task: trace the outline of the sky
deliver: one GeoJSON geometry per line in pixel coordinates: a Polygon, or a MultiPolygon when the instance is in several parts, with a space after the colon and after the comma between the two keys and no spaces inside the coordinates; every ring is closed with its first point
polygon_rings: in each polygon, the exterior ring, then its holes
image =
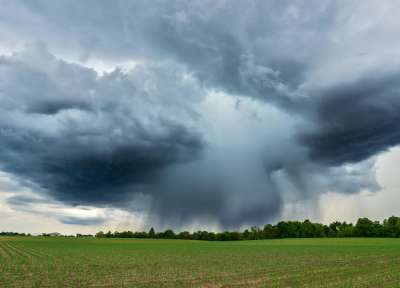
{"type": "Polygon", "coordinates": [[[186,229],[222,230],[274,223],[281,220],[354,221],[360,216],[381,220],[392,215],[400,215],[397,168],[400,158],[400,38],[399,1],[328,1],[324,0],[290,1],[205,1],[74,1],[0,0],[0,231],[83,233],[94,233],[99,230],[186,229]]]}

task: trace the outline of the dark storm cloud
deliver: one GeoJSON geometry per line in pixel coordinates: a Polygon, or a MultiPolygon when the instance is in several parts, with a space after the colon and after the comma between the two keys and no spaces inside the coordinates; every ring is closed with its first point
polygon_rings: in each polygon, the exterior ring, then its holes
{"type": "Polygon", "coordinates": [[[356,193],[363,190],[374,191],[378,189],[371,157],[399,143],[398,128],[399,102],[396,70],[388,68],[395,66],[400,42],[396,40],[400,28],[393,2],[382,4],[370,1],[251,1],[159,1],[157,5],[142,1],[50,1],[4,1],[0,13],[0,38],[5,50],[36,43],[22,52],[0,59],[0,169],[38,186],[38,192],[71,204],[107,205],[142,210],[141,203],[129,203],[138,195],[150,198],[150,212],[160,224],[181,226],[199,220],[214,221],[225,227],[264,222],[279,216],[287,201],[316,198],[324,192],[356,193]],[[131,61],[139,65],[128,71],[117,69],[103,75],[82,66],[91,66],[91,61],[100,61],[113,67],[131,61]],[[236,106],[222,95],[239,98],[236,106]],[[53,54],[62,59],[73,59],[77,64],[56,59],[53,54]],[[208,103],[211,98],[219,101],[208,103]]]}
{"type": "Polygon", "coordinates": [[[30,180],[51,193],[59,199],[67,202],[78,203],[105,204],[109,202],[123,202],[127,193],[135,189],[135,185],[144,184],[154,178],[161,169],[173,163],[194,160],[201,149],[202,145],[199,139],[178,127],[175,131],[170,131],[171,135],[163,138],[144,139],[144,141],[155,141],[155,143],[139,145],[134,143],[112,144],[105,144],[109,147],[94,147],[99,144],[94,142],[99,135],[93,135],[93,139],[86,135],[84,136],[89,143],[79,143],[80,135],[69,135],[65,138],[58,138],[45,137],[40,134],[30,134],[24,131],[20,135],[9,131],[1,133],[1,154],[2,166],[5,171],[18,175],[30,180]]]}
{"type": "Polygon", "coordinates": [[[317,115],[315,121],[318,125],[316,131],[304,134],[301,138],[310,149],[311,156],[316,160],[329,165],[341,165],[345,163],[359,162],[400,143],[400,86],[398,81],[400,73],[396,71],[379,75],[371,75],[346,83],[318,91],[319,95],[315,95],[317,99],[316,103],[317,115]]]}
{"type": "Polygon", "coordinates": [[[125,74],[118,71],[100,77],[93,71],[57,60],[40,47],[35,47],[22,53],[0,60],[0,72],[2,76],[0,82],[1,118],[0,133],[0,165],[2,170],[37,184],[42,190],[59,200],[75,204],[104,204],[111,203],[123,205],[127,195],[133,192],[157,176],[160,171],[172,164],[194,160],[199,156],[203,148],[203,141],[199,132],[188,127],[194,112],[183,108],[174,108],[174,99],[168,101],[168,92],[174,97],[179,93],[194,93],[189,98],[195,96],[195,90],[185,90],[184,82],[175,86],[169,92],[167,86],[162,86],[162,91],[155,90],[149,97],[144,87],[136,87],[140,83],[156,87],[166,74],[158,75],[156,71],[141,70],[125,74]],[[161,93],[165,104],[153,103],[157,97],[156,93],[161,93]],[[174,119],[180,113],[187,124],[179,123],[174,119]],[[77,105],[76,99],[80,99],[82,105],[77,105]]]}

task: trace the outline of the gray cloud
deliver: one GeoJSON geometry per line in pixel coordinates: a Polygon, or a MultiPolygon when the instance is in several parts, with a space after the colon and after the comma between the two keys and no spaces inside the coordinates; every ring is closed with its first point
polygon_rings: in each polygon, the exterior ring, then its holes
{"type": "Polygon", "coordinates": [[[182,226],[194,221],[217,222],[226,228],[248,223],[259,223],[279,217],[285,203],[303,199],[314,199],[324,192],[355,193],[365,190],[374,191],[380,189],[375,179],[374,156],[398,144],[399,87],[396,80],[399,73],[397,69],[400,25],[395,12],[396,2],[352,1],[258,1],[238,2],[216,1],[162,1],[152,6],[145,1],[86,1],[80,4],[69,1],[4,1],[0,15],[0,39],[6,48],[37,43],[21,52],[0,59],[0,169],[36,186],[37,192],[70,204],[108,205],[147,211],[162,225],[182,226]],[[103,75],[84,66],[96,59],[113,66],[133,60],[138,66],[128,71],[117,69],[103,75]],[[131,200],[142,196],[150,202],[150,206],[131,200]],[[72,59],[82,64],[73,64],[63,59],[72,59]]]}
{"type": "Polygon", "coordinates": [[[168,101],[169,93],[175,98],[179,94],[190,93],[193,100],[196,90],[187,90],[183,81],[169,90],[159,77],[173,77],[165,82],[176,80],[173,71],[164,72],[155,70],[138,70],[125,74],[117,70],[109,74],[99,77],[94,71],[60,61],[55,59],[40,47],[36,47],[21,54],[1,59],[0,70],[2,76],[0,81],[2,106],[0,136],[0,159],[2,169],[39,185],[41,189],[66,202],[105,204],[109,202],[117,202],[124,203],[126,195],[152,179],[163,169],[174,163],[191,161],[199,156],[204,145],[199,131],[189,127],[196,117],[195,112],[174,104],[175,99],[168,101]],[[160,93],[164,98],[158,102],[156,93],[160,93]],[[176,116],[184,116],[177,123],[176,116]]]}
{"type": "Polygon", "coordinates": [[[49,199],[42,197],[34,196],[30,194],[22,194],[20,195],[15,195],[7,198],[7,203],[13,210],[20,211],[57,219],[60,223],[74,225],[88,226],[93,225],[97,225],[105,223],[107,219],[104,215],[86,215],[78,213],[86,210],[82,208],[76,211],[69,211],[65,209],[66,207],[62,205],[62,203],[49,199]]]}
{"type": "MultiPolygon", "coordinates": [[[[210,85],[233,93],[265,98],[275,101],[290,102],[286,90],[294,89],[305,80],[305,73],[314,52],[309,49],[309,45],[320,46],[327,41],[327,34],[338,19],[336,13],[330,13],[329,9],[335,11],[335,5],[326,1],[291,4],[285,1],[263,1],[228,3],[223,1],[216,3],[205,1],[196,1],[188,3],[184,1],[161,2],[156,5],[150,5],[145,1],[118,1],[114,3],[91,1],[79,4],[66,1],[57,1],[50,3],[35,1],[27,2],[7,2],[3,13],[8,14],[7,10],[21,16],[17,24],[4,15],[2,23],[5,31],[16,31],[29,41],[35,41],[39,38],[48,43],[50,47],[68,54],[74,54],[83,59],[98,57],[105,59],[148,59],[153,60],[172,59],[186,65],[201,79],[210,85]],[[61,40],[66,37],[74,40],[67,43],[61,40]],[[309,10],[309,5],[313,5],[313,10],[309,10]]],[[[5,41],[13,38],[9,35],[5,41]]]]}
{"type": "Polygon", "coordinates": [[[97,225],[102,224],[106,221],[105,220],[104,218],[96,217],[85,217],[87,218],[68,216],[64,216],[66,217],[60,217],[59,220],[62,223],[72,225],[86,225],[88,226],[93,225],[97,225]]]}
{"type": "Polygon", "coordinates": [[[330,87],[317,92],[321,95],[318,99],[316,119],[315,120],[318,124],[316,131],[305,133],[302,137],[303,141],[311,149],[311,155],[315,160],[323,162],[328,165],[340,165],[344,163],[352,163],[361,161],[400,143],[400,135],[399,130],[400,126],[400,87],[398,83],[400,73],[396,71],[388,74],[372,75],[347,83],[330,87]]]}

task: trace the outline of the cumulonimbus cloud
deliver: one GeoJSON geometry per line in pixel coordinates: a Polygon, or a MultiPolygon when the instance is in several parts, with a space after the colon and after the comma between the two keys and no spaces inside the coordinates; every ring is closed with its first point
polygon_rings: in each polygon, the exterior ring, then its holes
{"type": "Polygon", "coordinates": [[[167,2],[151,5],[145,1],[106,3],[60,1],[48,3],[37,1],[5,1],[0,14],[0,37],[6,48],[23,51],[0,58],[0,166],[2,170],[38,185],[39,193],[70,204],[112,205],[129,209],[140,209],[141,203],[132,204],[132,199],[147,199],[143,207],[159,221],[178,226],[201,219],[216,222],[225,227],[234,227],[246,223],[259,223],[278,216],[285,202],[295,199],[315,198],[327,191],[347,193],[378,189],[373,162],[374,156],[399,143],[398,124],[400,102],[396,56],[400,42],[393,37],[400,29],[394,7],[398,3],[389,1],[379,6],[372,1],[312,1],[294,3],[283,1],[226,2],[222,1],[167,2]],[[137,67],[128,70],[118,69],[102,74],[84,66],[93,59],[107,63],[137,62],[137,67]],[[371,19],[371,10],[381,16],[371,19]],[[25,49],[19,47],[30,43],[37,43],[25,49]]]}

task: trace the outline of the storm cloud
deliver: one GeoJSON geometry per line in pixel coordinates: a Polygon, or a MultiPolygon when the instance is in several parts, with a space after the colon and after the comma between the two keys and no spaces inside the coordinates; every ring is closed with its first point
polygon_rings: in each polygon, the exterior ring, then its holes
{"type": "Polygon", "coordinates": [[[316,105],[317,111],[315,121],[319,124],[316,130],[303,136],[304,143],[310,147],[311,155],[315,160],[323,162],[328,165],[337,165],[358,162],[377,154],[394,146],[400,142],[400,87],[398,82],[400,71],[391,71],[382,75],[370,75],[348,83],[344,83],[340,86],[330,87],[322,91],[317,91],[322,95],[316,105]]]}
{"type": "MultiPolygon", "coordinates": [[[[397,1],[349,1],[161,1],[156,4],[145,1],[86,1],[82,3],[67,1],[0,1],[3,8],[0,12],[0,51],[4,52],[0,60],[0,169],[14,176],[24,186],[28,186],[42,197],[70,205],[87,205],[118,208],[147,213],[152,224],[181,227],[193,223],[215,223],[221,227],[237,227],[244,224],[258,224],[279,218],[285,204],[315,199],[325,192],[350,193],[380,190],[375,178],[374,160],[377,155],[399,144],[400,87],[398,81],[400,23],[396,14],[397,1]]],[[[75,223],[75,217],[66,216],[61,223],[75,223]]]]}
{"type": "Polygon", "coordinates": [[[118,70],[103,76],[98,76],[94,71],[57,60],[39,45],[14,56],[1,59],[0,64],[1,81],[0,81],[2,105],[0,139],[0,155],[2,169],[39,185],[42,189],[51,193],[59,199],[72,202],[105,204],[109,202],[124,202],[125,193],[148,182],[167,166],[176,163],[190,161],[200,156],[204,144],[200,132],[189,128],[191,119],[196,117],[196,113],[180,103],[179,107],[168,99],[168,93],[190,93],[190,99],[195,99],[196,88],[191,85],[185,90],[185,79],[168,91],[168,87],[159,81],[174,81],[176,76],[173,71],[141,70],[125,74],[118,70]],[[153,89],[158,89],[156,85],[162,85],[163,100],[158,101],[155,93],[147,94],[153,89]],[[181,117],[178,123],[174,118],[178,116],[187,117],[184,124],[181,117]]]}

